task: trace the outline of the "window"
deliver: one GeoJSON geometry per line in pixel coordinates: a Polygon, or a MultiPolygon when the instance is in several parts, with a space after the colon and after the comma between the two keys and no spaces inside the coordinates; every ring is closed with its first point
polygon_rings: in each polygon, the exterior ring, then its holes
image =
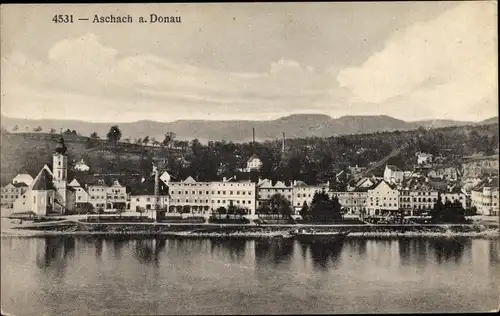
{"type": "Polygon", "coordinates": [[[248,204],[251,204],[253,202],[250,200],[249,199],[248,204]]]}

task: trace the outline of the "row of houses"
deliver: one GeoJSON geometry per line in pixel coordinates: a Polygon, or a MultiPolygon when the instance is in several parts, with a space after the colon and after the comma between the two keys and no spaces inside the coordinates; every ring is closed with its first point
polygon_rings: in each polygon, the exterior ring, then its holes
{"type": "Polygon", "coordinates": [[[17,212],[33,211],[38,214],[70,212],[83,205],[91,205],[95,209],[111,211],[119,208],[132,211],[141,210],[153,210],[157,205],[171,213],[188,210],[192,213],[206,215],[219,208],[235,205],[247,210],[247,215],[255,215],[257,209],[266,204],[273,195],[279,194],[289,201],[294,210],[297,215],[304,204],[310,205],[316,192],[325,191],[332,197],[336,196],[344,209],[350,214],[375,216],[388,214],[395,211],[403,210],[410,216],[431,210],[440,195],[444,201],[459,201],[465,209],[475,205],[479,213],[486,215],[498,215],[498,180],[483,181],[468,193],[455,186],[438,186],[424,177],[405,176],[404,172],[391,165],[386,166],[383,178],[372,177],[363,178],[345,191],[337,191],[327,183],[312,186],[300,181],[287,182],[259,179],[255,181],[236,179],[236,177],[224,178],[220,181],[200,182],[190,177],[182,181],[171,181],[171,177],[166,171],[160,176],[159,201],[156,196],[154,177],[142,178],[139,182],[132,185],[125,185],[118,180],[108,183],[98,178],[81,178],[67,179],[67,150],[62,136],[52,160],[52,169],[45,165],[34,179],[27,175],[19,175],[9,184],[2,188],[2,208],[10,208],[17,212]]]}

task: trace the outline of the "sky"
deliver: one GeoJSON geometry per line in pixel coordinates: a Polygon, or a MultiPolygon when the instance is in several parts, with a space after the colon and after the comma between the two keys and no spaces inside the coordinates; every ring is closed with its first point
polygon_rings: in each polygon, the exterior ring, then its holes
{"type": "Polygon", "coordinates": [[[387,115],[408,121],[434,118],[477,121],[498,115],[497,3],[490,1],[468,2],[277,3],[104,5],[1,5],[1,114],[10,117],[34,119],[72,119],[96,122],[128,122],[141,120],[170,121],[181,119],[229,120],[233,119],[268,120],[297,113],[318,113],[338,117],[345,115],[387,115]],[[148,17],[152,13],[162,16],[181,16],[181,23],[92,24],[93,15],[131,15],[135,20],[140,16],[148,17]],[[74,14],[75,23],[58,25],[52,21],[55,14],[74,14]],[[90,21],[78,21],[77,17],[87,17],[90,21]]]}

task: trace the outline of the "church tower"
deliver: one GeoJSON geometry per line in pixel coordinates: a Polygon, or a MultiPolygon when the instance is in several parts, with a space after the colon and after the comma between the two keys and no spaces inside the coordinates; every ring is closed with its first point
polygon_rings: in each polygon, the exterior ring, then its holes
{"type": "Polygon", "coordinates": [[[57,199],[60,205],[54,205],[57,207],[62,207],[67,208],[67,157],[66,153],[67,149],[62,134],[60,139],[53,155],[53,183],[58,195],[57,199]]]}

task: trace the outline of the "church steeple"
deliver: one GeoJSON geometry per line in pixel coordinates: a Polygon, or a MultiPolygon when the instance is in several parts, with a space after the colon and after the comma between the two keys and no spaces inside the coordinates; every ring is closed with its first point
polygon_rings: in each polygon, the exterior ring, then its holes
{"type": "Polygon", "coordinates": [[[57,154],[65,155],[67,150],[67,148],[64,142],[64,139],[62,135],[61,136],[59,142],[58,140],[58,145],[57,145],[55,150],[57,154]]]}

